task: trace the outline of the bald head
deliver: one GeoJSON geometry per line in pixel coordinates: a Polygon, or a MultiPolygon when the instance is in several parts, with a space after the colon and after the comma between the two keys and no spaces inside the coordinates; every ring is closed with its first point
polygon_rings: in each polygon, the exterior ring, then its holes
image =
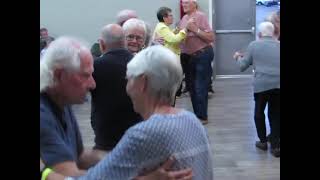
{"type": "Polygon", "coordinates": [[[104,52],[111,48],[120,48],[124,47],[124,34],[123,30],[121,26],[117,24],[108,24],[102,28],[100,42],[100,47],[102,52],[104,52]],[[101,47],[102,46],[104,47],[101,47]]]}
{"type": "Polygon", "coordinates": [[[138,18],[137,13],[135,11],[127,9],[123,10],[121,10],[117,15],[117,24],[119,24],[121,26],[128,20],[132,18],[138,18]]]}
{"type": "Polygon", "coordinates": [[[259,37],[269,36],[269,37],[273,36],[274,32],[274,27],[272,23],[270,22],[264,22],[260,23],[258,27],[259,29],[259,37]]]}

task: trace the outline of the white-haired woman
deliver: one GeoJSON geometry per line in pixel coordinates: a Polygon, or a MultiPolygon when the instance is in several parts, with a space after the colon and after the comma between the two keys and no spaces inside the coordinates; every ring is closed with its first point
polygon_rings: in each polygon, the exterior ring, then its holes
{"type": "Polygon", "coordinates": [[[173,169],[182,169],[186,167],[192,168],[193,180],[213,180],[213,174],[212,155],[206,130],[194,114],[185,110],[172,107],[171,105],[177,89],[182,79],[182,69],[177,57],[171,50],[159,45],[155,45],[147,48],[138,53],[127,65],[127,75],[128,81],[127,88],[127,92],[133,102],[134,108],[136,112],[140,113],[144,120],[127,130],[125,134],[117,145],[108,156],[93,168],[89,169],[87,174],[77,179],[114,179],[123,180],[132,179],[137,176],[145,174],[156,168],[169,157],[173,155],[177,161],[173,164],[173,169]]]}
{"type": "Polygon", "coordinates": [[[135,54],[142,50],[145,46],[145,44],[147,33],[146,24],[141,20],[136,18],[132,18],[128,20],[122,25],[125,35],[125,46],[131,53],[135,54]]]}

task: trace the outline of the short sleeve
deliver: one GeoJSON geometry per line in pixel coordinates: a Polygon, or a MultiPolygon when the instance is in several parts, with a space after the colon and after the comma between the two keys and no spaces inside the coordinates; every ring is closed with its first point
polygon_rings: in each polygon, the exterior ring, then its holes
{"type": "Polygon", "coordinates": [[[206,32],[211,32],[213,31],[209,24],[209,23],[206,16],[203,14],[201,14],[200,19],[201,17],[200,22],[200,29],[206,32]]]}
{"type": "Polygon", "coordinates": [[[76,118],[73,112],[72,111],[71,107],[68,108],[71,118],[72,118],[73,125],[73,129],[75,130],[76,143],[78,158],[79,158],[84,150],[84,147],[81,134],[78,123],[77,124],[76,118]]]}

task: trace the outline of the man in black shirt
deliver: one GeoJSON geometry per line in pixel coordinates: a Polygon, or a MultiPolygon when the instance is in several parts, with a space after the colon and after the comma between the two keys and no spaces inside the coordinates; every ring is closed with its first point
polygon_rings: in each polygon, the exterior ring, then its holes
{"type": "Polygon", "coordinates": [[[95,136],[95,144],[94,149],[99,152],[103,156],[107,151],[111,151],[116,145],[127,129],[138,122],[143,119],[135,112],[134,112],[132,103],[126,92],[126,86],[127,82],[126,77],[126,66],[133,56],[124,46],[124,34],[121,26],[114,24],[110,24],[105,26],[102,30],[101,36],[99,41],[101,50],[103,55],[95,60],[94,65],[94,71],[93,76],[97,85],[95,89],[91,91],[92,98],[91,105],[91,123],[95,136]]]}

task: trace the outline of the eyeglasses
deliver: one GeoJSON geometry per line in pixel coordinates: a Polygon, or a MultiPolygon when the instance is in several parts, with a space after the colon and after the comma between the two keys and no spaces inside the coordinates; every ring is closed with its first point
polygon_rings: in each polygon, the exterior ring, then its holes
{"type": "Polygon", "coordinates": [[[144,41],[144,38],[140,36],[131,34],[127,36],[126,35],[126,40],[128,41],[132,41],[135,39],[137,40],[135,41],[142,42],[144,41]]]}

